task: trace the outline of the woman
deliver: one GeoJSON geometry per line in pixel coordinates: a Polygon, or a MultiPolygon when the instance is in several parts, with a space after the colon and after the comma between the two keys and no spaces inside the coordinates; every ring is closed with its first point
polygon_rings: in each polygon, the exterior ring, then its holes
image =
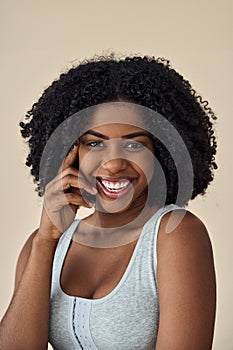
{"type": "Polygon", "coordinates": [[[200,219],[184,208],[190,199],[194,199],[198,194],[204,194],[213,177],[213,170],[217,168],[215,161],[216,145],[211,118],[216,119],[208,104],[200,98],[185,79],[171,68],[168,61],[146,57],[129,57],[119,60],[113,56],[85,61],[63,74],[47,88],[39,100],[28,113],[25,122],[21,122],[22,136],[28,140],[30,151],[26,163],[31,169],[40,196],[45,195],[39,228],[30,235],[19,256],[16,272],[15,292],[9,307],[1,323],[1,349],[8,350],[47,349],[48,340],[56,350],[83,349],[104,349],[211,350],[214,329],[216,294],[215,275],[212,249],[206,227],[200,219]],[[92,214],[81,220],[74,219],[79,206],[93,209],[92,214]]]}

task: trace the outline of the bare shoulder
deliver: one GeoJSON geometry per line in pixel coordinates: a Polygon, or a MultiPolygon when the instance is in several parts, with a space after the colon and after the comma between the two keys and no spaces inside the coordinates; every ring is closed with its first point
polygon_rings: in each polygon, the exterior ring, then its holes
{"type": "Polygon", "coordinates": [[[37,233],[38,229],[36,229],[36,230],[32,232],[28,238],[23,246],[19,255],[16,267],[15,282],[15,290],[17,289],[19,282],[25,268],[32,249],[32,244],[33,240],[37,233]]]}
{"type": "Polygon", "coordinates": [[[158,237],[158,269],[161,276],[163,270],[168,272],[170,270],[176,275],[177,271],[173,269],[175,265],[180,266],[180,269],[189,269],[198,274],[205,271],[214,269],[213,253],[211,241],[206,227],[202,220],[192,213],[184,209],[178,209],[164,215],[161,221],[158,237]],[[164,263],[166,259],[166,265],[164,263]]]}
{"type": "Polygon", "coordinates": [[[177,209],[167,213],[163,216],[161,221],[158,239],[159,243],[171,242],[179,244],[179,242],[183,242],[187,241],[190,245],[190,246],[196,242],[196,244],[200,244],[207,249],[212,249],[208,231],[203,221],[197,216],[191,212],[185,209],[177,209]]]}
{"type": "Polygon", "coordinates": [[[212,247],[208,232],[206,226],[196,215],[184,209],[180,209],[165,214],[161,221],[158,238],[158,257],[157,274],[160,310],[160,324],[158,336],[158,343],[156,350],[161,348],[172,349],[204,349],[202,350],[211,349],[213,334],[215,317],[216,297],[215,271],[212,247]],[[171,231],[171,223],[169,220],[173,222],[174,227],[171,231]],[[171,344],[169,339],[172,339],[173,345],[171,344]],[[170,224],[170,230],[166,229],[170,224]]]}

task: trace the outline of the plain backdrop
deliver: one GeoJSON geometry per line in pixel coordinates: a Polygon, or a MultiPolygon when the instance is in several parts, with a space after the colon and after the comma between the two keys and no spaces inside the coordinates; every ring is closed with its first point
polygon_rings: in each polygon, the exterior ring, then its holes
{"type": "Polygon", "coordinates": [[[47,86],[64,71],[81,60],[100,54],[113,51],[120,54],[152,55],[169,59],[173,67],[178,70],[209,103],[219,118],[216,124],[218,144],[217,162],[219,166],[214,180],[204,197],[196,198],[188,208],[202,219],[207,227],[212,241],[215,259],[218,289],[217,317],[213,350],[233,350],[233,309],[232,254],[233,238],[231,230],[232,206],[232,133],[233,123],[232,70],[233,48],[232,42],[233,4],[232,0],[198,0],[194,1],[180,0],[173,1],[127,0],[110,1],[48,0],[34,1],[30,0],[10,0],[1,2],[0,8],[1,62],[0,66],[1,72],[0,96],[1,100],[1,125],[0,130],[1,172],[0,289],[0,318],[8,306],[13,291],[15,266],[19,252],[28,235],[38,226],[42,202],[34,191],[34,186],[28,169],[24,165],[27,147],[20,137],[18,124],[47,86]]]}

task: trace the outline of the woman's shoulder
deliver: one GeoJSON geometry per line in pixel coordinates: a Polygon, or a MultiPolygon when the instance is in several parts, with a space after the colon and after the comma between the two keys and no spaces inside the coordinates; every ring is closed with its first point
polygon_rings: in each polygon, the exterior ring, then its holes
{"type": "MultiPolygon", "coordinates": [[[[161,228],[161,235],[168,233],[172,233],[178,236],[179,235],[186,234],[191,231],[193,234],[204,236],[208,234],[206,226],[202,220],[196,215],[190,211],[184,208],[177,206],[165,213],[162,218],[160,226],[161,228]]],[[[165,236],[166,238],[169,236],[165,236]]]]}
{"type": "Polygon", "coordinates": [[[212,335],[214,322],[216,297],[215,292],[216,287],[215,280],[215,273],[213,253],[210,238],[206,226],[200,218],[191,212],[185,209],[179,209],[165,214],[162,219],[158,237],[158,241],[157,256],[158,256],[157,271],[158,286],[160,299],[161,315],[160,330],[158,338],[158,343],[167,344],[167,338],[175,337],[175,343],[180,344],[191,344],[189,339],[184,340],[184,335],[190,333],[190,327],[192,327],[193,338],[197,344],[201,344],[204,338],[211,339],[212,335]]]}
{"type": "Polygon", "coordinates": [[[167,273],[176,273],[176,268],[174,271],[174,266],[188,270],[188,269],[192,270],[194,274],[199,274],[200,270],[205,266],[209,268],[209,271],[213,270],[214,262],[212,245],[207,228],[203,221],[196,215],[190,211],[182,208],[170,211],[163,216],[158,234],[158,251],[157,249],[158,257],[158,271],[167,271],[167,273]]]}
{"type": "Polygon", "coordinates": [[[199,244],[206,247],[206,249],[212,249],[208,231],[206,226],[202,220],[196,215],[190,211],[183,208],[179,207],[174,210],[170,210],[170,211],[164,214],[161,220],[159,233],[158,240],[161,245],[166,244],[184,244],[193,248],[195,244],[199,244]]]}

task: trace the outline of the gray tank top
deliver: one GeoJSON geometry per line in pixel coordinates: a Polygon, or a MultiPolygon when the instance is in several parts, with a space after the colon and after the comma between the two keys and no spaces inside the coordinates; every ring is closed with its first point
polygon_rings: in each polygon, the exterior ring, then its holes
{"type": "Polygon", "coordinates": [[[67,295],[61,288],[60,281],[61,272],[65,257],[72,240],[72,236],[80,220],[76,220],[62,236],[59,241],[54,257],[52,279],[50,307],[50,320],[49,341],[55,350],[74,350],[78,349],[107,350],[155,350],[159,321],[159,305],[156,274],[157,258],[156,247],[158,230],[162,216],[169,211],[182,208],[176,205],[172,204],[161,208],[147,221],[142,230],[129,263],[118,285],[107,295],[98,299],[89,299],[67,295]]]}

